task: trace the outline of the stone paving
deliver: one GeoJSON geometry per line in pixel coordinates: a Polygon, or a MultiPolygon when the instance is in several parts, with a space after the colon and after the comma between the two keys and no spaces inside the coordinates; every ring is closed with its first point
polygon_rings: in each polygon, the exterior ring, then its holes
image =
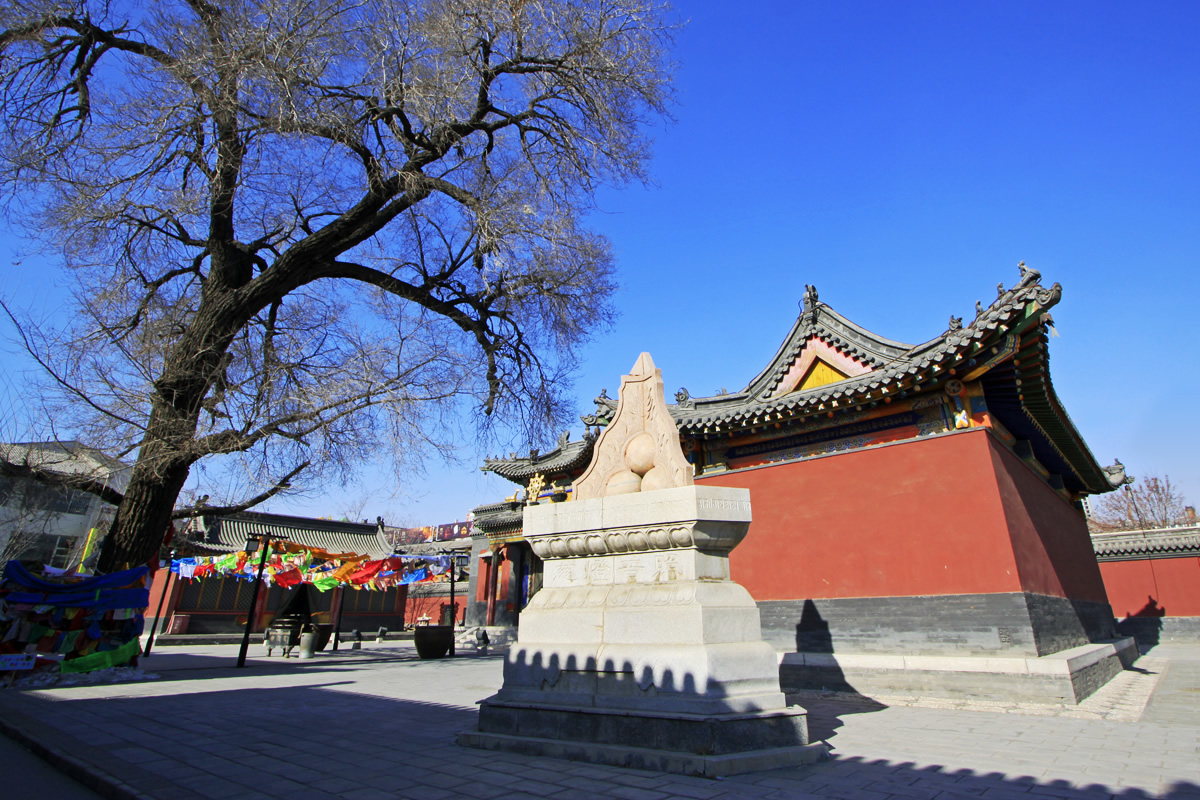
{"type": "Polygon", "coordinates": [[[421,662],[408,644],[386,642],[306,660],[266,658],[256,645],[246,669],[234,669],[236,646],[162,648],[142,665],[159,679],[136,683],[0,691],[0,728],[107,797],[188,800],[238,798],[442,799],[539,798],[593,800],[607,796],[626,800],[776,798],[1051,800],[1106,798],[1200,798],[1200,644],[1161,644],[1082,707],[939,703],[913,698],[848,699],[825,695],[805,695],[812,736],[832,747],[830,760],[812,766],[755,773],[712,780],[465,749],[454,744],[454,734],[474,726],[476,702],[494,692],[502,679],[500,655],[421,662]]]}

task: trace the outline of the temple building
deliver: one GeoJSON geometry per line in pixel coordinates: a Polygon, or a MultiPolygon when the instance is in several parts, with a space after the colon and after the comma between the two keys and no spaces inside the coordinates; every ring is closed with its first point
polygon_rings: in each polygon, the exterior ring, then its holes
{"type": "MultiPolygon", "coordinates": [[[[1061,285],[1042,286],[1039,273],[1022,265],[1020,279],[967,322],[952,316],[946,329],[925,343],[912,346],[885,338],[842,316],[806,286],[801,313],[770,362],[738,392],[699,398],[680,388],[670,409],[698,484],[749,488],[754,512],[750,532],[730,558],[732,577],[750,591],[760,607],[764,637],[782,653],[781,680],[789,688],[856,688],[881,694],[934,686],[932,693],[1082,699],[1132,658],[1130,639],[1113,644],[1117,631],[1082,509],[1083,497],[1110,491],[1125,478],[1118,467],[1102,468],[1063,409],[1050,380],[1048,346],[1052,307],[1061,299],[1061,285]]],[[[570,501],[571,483],[589,462],[597,430],[611,419],[616,403],[602,392],[582,441],[561,440],[554,451],[485,461],[484,468],[527,488],[502,503],[476,508],[469,624],[512,626],[539,581],[540,563],[520,537],[524,503],[570,501]]]]}

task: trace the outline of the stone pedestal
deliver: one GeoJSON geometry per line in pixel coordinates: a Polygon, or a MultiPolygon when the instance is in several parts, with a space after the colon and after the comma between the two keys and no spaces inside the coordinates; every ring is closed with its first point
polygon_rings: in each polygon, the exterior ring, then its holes
{"type": "Polygon", "coordinates": [[[717,487],[683,486],[527,508],[524,533],[536,554],[545,560],[544,586],[522,612],[517,644],[508,653],[502,690],[481,704],[479,730],[459,735],[463,745],[710,776],[806,763],[824,757],[824,746],[809,746],[805,710],[787,706],[779,687],[777,654],[761,637],[758,609],[747,591],[729,579],[728,551],[744,537],[751,518],[748,490],[717,487]]]}

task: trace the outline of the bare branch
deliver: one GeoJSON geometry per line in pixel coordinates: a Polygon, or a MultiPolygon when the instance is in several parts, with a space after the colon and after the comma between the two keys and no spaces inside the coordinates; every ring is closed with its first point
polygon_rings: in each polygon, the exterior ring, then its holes
{"type": "Polygon", "coordinates": [[[176,508],[171,515],[171,519],[185,519],[208,515],[226,515],[240,512],[256,506],[275,496],[281,492],[291,488],[291,481],[299,475],[310,466],[310,462],[303,462],[279,480],[269,489],[251,498],[239,503],[223,506],[215,506],[201,505],[176,508]]]}
{"type": "Polygon", "coordinates": [[[447,0],[435,4],[405,0],[189,0],[176,4],[63,4],[54,0],[26,0],[0,8],[0,181],[15,199],[8,210],[65,262],[75,283],[76,305],[64,330],[40,330],[3,307],[47,373],[47,401],[74,434],[137,458],[102,558],[102,569],[142,561],[155,551],[193,466],[246,476],[246,494],[264,494],[263,478],[306,462],[306,481],[348,476],[357,461],[384,448],[398,462],[452,447],[467,405],[537,438],[570,416],[565,391],[579,346],[612,320],[613,256],[603,239],[583,229],[596,185],[643,179],[648,153],[645,122],[664,113],[670,97],[666,11],[652,0],[529,0],[447,0]]]}

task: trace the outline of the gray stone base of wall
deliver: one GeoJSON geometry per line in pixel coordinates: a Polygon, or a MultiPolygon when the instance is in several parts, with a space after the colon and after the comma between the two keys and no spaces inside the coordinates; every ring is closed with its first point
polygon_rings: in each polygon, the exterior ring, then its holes
{"type": "Polygon", "coordinates": [[[650,770],[713,777],[813,763],[826,757],[826,747],[808,744],[806,711],[798,706],[779,711],[708,716],[677,714],[673,715],[564,707],[522,705],[484,701],[480,707],[479,730],[460,733],[456,741],[463,746],[650,770]]]}
{"type": "Polygon", "coordinates": [[[1116,624],[1119,635],[1136,637],[1139,647],[1148,648],[1160,643],[1173,642],[1200,642],[1200,617],[1129,617],[1124,619],[1117,620],[1116,624]]]}
{"type": "Polygon", "coordinates": [[[891,655],[818,653],[783,653],[780,666],[780,682],[784,692],[812,690],[858,693],[864,695],[914,695],[954,699],[966,698],[997,701],[1076,704],[1088,697],[1136,659],[1139,651],[1132,637],[1079,646],[1041,657],[891,655]]]}
{"type": "Polygon", "coordinates": [[[878,654],[910,653],[923,655],[1023,657],[1048,655],[1089,643],[1117,638],[1109,605],[1018,592],[1014,593],[819,599],[758,602],[764,636],[778,651],[878,654]]]}

